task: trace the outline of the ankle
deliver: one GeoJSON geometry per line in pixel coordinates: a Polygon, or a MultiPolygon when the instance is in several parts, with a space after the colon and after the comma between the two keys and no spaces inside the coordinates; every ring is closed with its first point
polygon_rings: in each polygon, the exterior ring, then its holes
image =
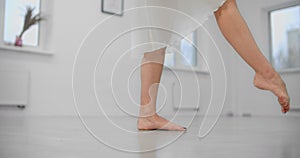
{"type": "Polygon", "coordinates": [[[156,110],[155,106],[147,105],[142,105],[140,106],[140,110],[139,117],[142,118],[151,117],[155,115],[156,115],[156,110]]]}

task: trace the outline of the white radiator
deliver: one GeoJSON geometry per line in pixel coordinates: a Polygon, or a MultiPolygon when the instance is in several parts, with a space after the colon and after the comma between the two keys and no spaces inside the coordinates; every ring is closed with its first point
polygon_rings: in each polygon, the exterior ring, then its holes
{"type": "Polygon", "coordinates": [[[24,107],[28,104],[29,84],[29,72],[19,71],[0,71],[0,106],[13,106],[24,107]]]}

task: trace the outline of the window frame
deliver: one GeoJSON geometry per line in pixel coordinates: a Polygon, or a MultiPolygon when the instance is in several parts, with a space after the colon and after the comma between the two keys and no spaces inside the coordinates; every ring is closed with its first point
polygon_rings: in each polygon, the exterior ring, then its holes
{"type": "MultiPolygon", "coordinates": [[[[42,21],[39,25],[38,34],[39,32],[38,46],[28,46],[16,47],[13,45],[6,45],[4,41],[4,32],[5,4],[5,0],[2,1],[0,1],[0,21],[2,21],[0,24],[0,52],[14,52],[39,54],[40,55],[53,55],[53,51],[49,50],[50,47],[52,47],[48,44],[50,40],[50,44],[51,42],[51,37],[49,36],[45,36],[50,33],[45,31],[51,29],[51,26],[49,26],[49,22],[50,24],[52,19],[47,16],[47,20],[42,21]]],[[[43,15],[47,15],[52,14],[48,11],[51,11],[52,4],[53,2],[52,1],[48,1],[40,0],[40,11],[43,15]]]]}
{"type": "MultiPolygon", "coordinates": [[[[27,44],[29,45],[26,44],[24,38],[25,40],[25,36],[22,37],[24,37],[23,39],[24,41],[23,46],[30,47],[39,47],[41,43],[40,42],[40,27],[41,29],[40,25],[42,24],[38,23],[34,25],[33,24],[32,28],[33,26],[37,28],[36,33],[38,34],[34,36],[38,37],[36,38],[38,39],[34,40],[34,43],[32,44],[27,44]]],[[[3,30],[8,29],[5,26],[5,22],[7,22],[6,15],[7,12],[6,11],[7,7],[6,9],[7,1],[9,0],[4,0],[4,16],[3,21],[4,23],[3,30]]],[[[42,0],[35,0],[38,1],[38,5],[33,6],[36,8],[38,8],[39,13],[41,13],[41,4],[42,0]]],[[[11,42],[15,42],[13,41],[5,41],[5,32],[3,32],[3,37],[2,35],[3,41],[11,43],[11,42]]],[[[27,6],[23,6],[25,10],[26,7],[27,6]]],[[[16,34],[19,32],[16,32],[15,36],[19,34],[16,34]]],[[[28,32],[30,29],[26,32],[28,33],[28,32]]],[[[24,20],[23,18],[22,20],[24,20]]],[[[15,38],[14,36],[13,38],[15,38]]]]}

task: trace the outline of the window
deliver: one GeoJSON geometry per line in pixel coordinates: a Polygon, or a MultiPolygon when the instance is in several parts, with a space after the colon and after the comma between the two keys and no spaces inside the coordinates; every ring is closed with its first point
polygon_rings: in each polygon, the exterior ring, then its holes
{"type": "MultiPolygon", "coordinates": [[[[24,21],[24,17],[26,13],[26,7],[30,6],[28,7],[34,8],[33,16],[39,13],[40,11],[40,0],[5,0],[4,28],[3,39],[4,43],[9,44],[14,44],[16,39],[16,36],[19,36],[22,30],[23,25],[24,21]]],[[[23,45],[30,46],[38,46],[39,40],[39,24],[35,24],[37,25],[32,26],[29,30],[25,32],[22,38],[23,44],[23,45]]]]}
{"type": "Polygon", "coordinates": [[[197,31],[194,31],[183,39],[181,40],[179,48],[179,51],[173,52],[169,52],[166,54],[165,61],[165,65],[170,68],[185,70],[190,70],[191,72],[193,68],[193,70],[207,72],[207,67],[202,57],[198,52],[196,47],[197,39],[196,40],[197,31]]]}
{"type": "Polygon", "coordinates": [[[291,6],[270,11],[269,15],[271,31],[271,58],[273,66],[278,70],[300,68],[300,5],[291,6]]]}
{"type": "Polygon", "coordinates": [[[197,66],[197,50],[195,46],[196,42],[195,32],[191,34],[184,38],[181,42],[180,48],[181,52],[180,60],[182,61],[182,65],[185,66],[197,66]]]}

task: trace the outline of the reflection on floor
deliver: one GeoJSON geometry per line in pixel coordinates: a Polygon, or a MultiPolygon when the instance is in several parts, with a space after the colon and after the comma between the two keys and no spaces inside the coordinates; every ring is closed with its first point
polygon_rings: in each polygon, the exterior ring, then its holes
{"type": "MultiPolygon", "coordinates": [[[[122,157],[145,158],[173,158],[216,157],[235,158],[239,157],[248,158],[300,158],[300,117],[294,116],[283,116],[281,117],[250,117],[246,118],[238,117],[222,117],[212,132],[205,139],[197,139],[199,125],[202,118],[196,117],[185,133],[180,132],[160,131],[142,132],[135,129],[136,119],[127,117],[115,117],[110,122],[103,118],[84,118],[85,127],[78,117],[0,117],[0,158],[65,158],[69,157],[76,158],[122,157]]],[[[177,120],[183,120],[188,119],[187,117],[181,117],[177,120]]]]}

